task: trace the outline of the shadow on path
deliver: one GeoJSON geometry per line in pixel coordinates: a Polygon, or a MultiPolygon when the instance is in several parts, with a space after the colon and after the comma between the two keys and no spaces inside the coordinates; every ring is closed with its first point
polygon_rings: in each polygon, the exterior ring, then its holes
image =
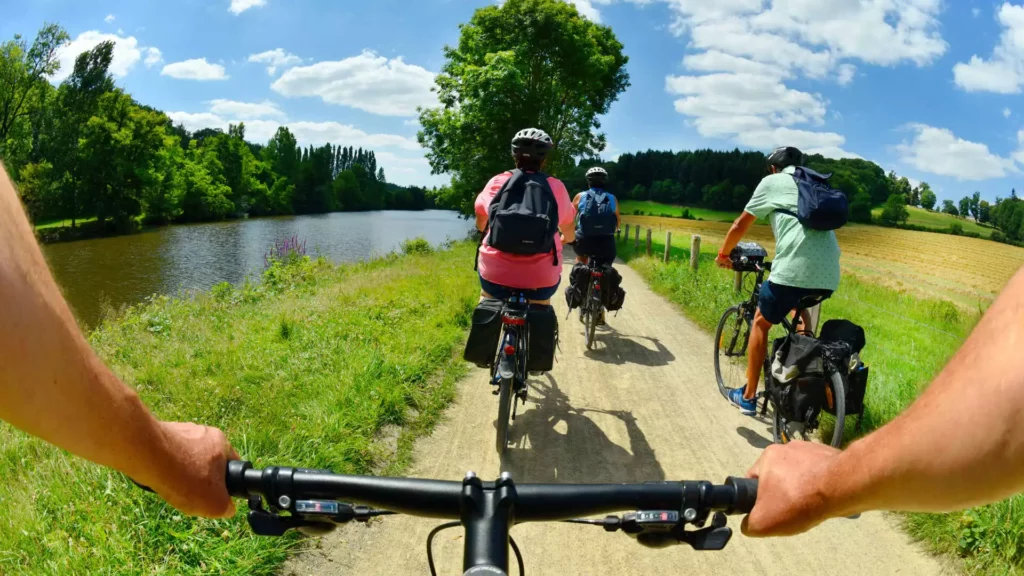
{"type": "MultiPolygon", "coordinates": [[[[584,355],[588,358],[613,365],[622,365],[628,363],[646,366],[664,366],[675,360],[675,356],[657,338],[621,334],[611,326],[605,326],[598,329],[595,349],[585,351],[584,355]]],[[[609,321],[614,321],[609,315],[609,321]]]]}
{"type": "MultiPolygon", "coordinates": [[[[654,452],[631,412],[597,410],[573,407],[568,397],[560,389],[549,374],[546,382],[530,382],[530,400],[526,407],[522,407],[510,431],[510,445],[502,461],[502,470],[509,471],[517,482],[599,483],[630,483],[664,480],[665,474],[654,452]],[[629,440],[628,449],[614,443],[596,422],[589,415],[612,416],[619,421],[614,425],[624,426],[629,440]]],[[[600,418],[607,423],[612,419],[600,418]]]]}

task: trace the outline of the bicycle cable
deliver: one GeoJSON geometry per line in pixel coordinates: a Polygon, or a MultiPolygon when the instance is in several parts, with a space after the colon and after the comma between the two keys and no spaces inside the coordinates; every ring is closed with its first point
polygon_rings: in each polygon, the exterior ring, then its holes
{"type": "MultiPolygon", "coordinates": [[[[431,576],[437,576],[432,551],[432,542],[435,536],[440,532],[444,530],[461,526],[461,521],[453,521],[436,527],[428,534],[427,543],[427,552],[428,564],[431,576]]],[[[519,548],[514,539],[510,536],[510,545],[516,557],[519,573],[520,576],[525,576],[525,570],[523,557],[519,548]]]]}

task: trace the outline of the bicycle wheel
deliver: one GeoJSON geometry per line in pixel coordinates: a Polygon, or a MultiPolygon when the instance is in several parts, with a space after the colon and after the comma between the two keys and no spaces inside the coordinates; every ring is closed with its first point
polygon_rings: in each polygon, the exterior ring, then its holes
{"type": "Polygon", "coordinates": [[[715,355],[714,364],[716,378],[721,394],[727,398],[730,389],[738,388],[746,385],[747,354],[747,344],[751,328],[748,320],[744,317],[742,307],[738,305],[725,311],[718,325],[715,340],[715,355]]]}
{"type": "Polygon", "coordinates": [[[835,426],[832,437],[831,446],[840,448],[842,444],[844,432],[845,418],[846,414],[845,409],[845,386],[842,376],[838,373],[834,373],[831,378],[832,388],[832,394],[835,410],[835,426]]]}
{"type": "Polygon", "coordinates": [[[600,312],[599,310],[600,304],[594,301],[593,288],[593,284],[588,292],[586,319],[585,328],[586,332],[585,336],[587,349],[591,350],[595,341],[596,325],[600,312]]]}
{"type": "Polygon", "coordinates": [[[808,436],[803,424],[789,422],[781,416],[777,407],[773,405],[773,442],[779,444],[785,444],[793,440],[797,436],[802,440],[808,440],[808,436]]]}
{"type": "Polygon", "coordinates": [[[496,423],[496,449],[500,456],[505,453],[507,445],[511,413],[512,391],[513,383],[512,379],[503,378],[500,383],[498,415],[496,423]]]}

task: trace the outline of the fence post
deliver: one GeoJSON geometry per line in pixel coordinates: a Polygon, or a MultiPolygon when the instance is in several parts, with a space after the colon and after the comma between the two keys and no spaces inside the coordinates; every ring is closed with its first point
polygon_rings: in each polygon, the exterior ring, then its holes
{"type": "Polygon", "coordinates": [[[734,284],[734,288],[735,292],[742,292],[742,279],[743,273],[739,271],[736,271],[735,274],[734,284]]]}
{"type": "Polygon", "coordinates": [[[646,237],[646,250],[647,256],[652,256],[652,229],[648,227],[646,237]]]}
{"type": "Polygon", "coordinates": [[[666,237],[664,257],[664,262],[667,263],[670,261],[671,239],[671,231],[666,232],[666,237]]]}
{"type": "Polygon", "coordinates": [[[697,271],[699,266],[699,260],[701,241],[700,235],[695,235],[692,237],[691,248],[690,266],[692,270],[697,271]]]}
{"type": "Polygon", "coordinates": [[[623,239],[623,241],[628,241],[630,230],[630,224],[627,223],[625,226],[625,231],[623,239]]]}
{"type": "Polygon", "coordinates": [[[635,228],[635,236],[634,249],[637,250],[639,249],[640,230],[640,226],[638,224],[635,228]]]}
{"type": "Polygon", "coordinates": [[[616,232],[616,242],[617,244],[620,240],[621,242],[621,229],[617,229],[616,232]]]}

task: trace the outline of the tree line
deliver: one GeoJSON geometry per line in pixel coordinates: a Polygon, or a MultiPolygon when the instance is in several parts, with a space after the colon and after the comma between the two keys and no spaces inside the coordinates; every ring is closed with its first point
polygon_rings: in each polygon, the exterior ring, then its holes
{"type": "Polygon", "coordinates": [[[152,224],[223,219],[242,216],[389,209],[422,209],[434,207],[431,193],[421,188],[407,188],[388,183],[373,151],[333,145],[300,147],[288,127],[281,127],[266,145],[246,142],[244,124],[231,125],[226,132],[209,128],[192,133],[173,122],[163,112],[141,104],[115,85],[109,72],[114,46],[109,40],[79,55],[69,76],[56,88],[48,79],[59,70],[58,51],[70,38],[60,25],[46,23],[30,46],[20,35],[0,45],[0,155],[19,186],[22,200],[34,221],[54,219],[77,221],[96,218],[99,227],[130,231],[140,220],[152,224]]]}

